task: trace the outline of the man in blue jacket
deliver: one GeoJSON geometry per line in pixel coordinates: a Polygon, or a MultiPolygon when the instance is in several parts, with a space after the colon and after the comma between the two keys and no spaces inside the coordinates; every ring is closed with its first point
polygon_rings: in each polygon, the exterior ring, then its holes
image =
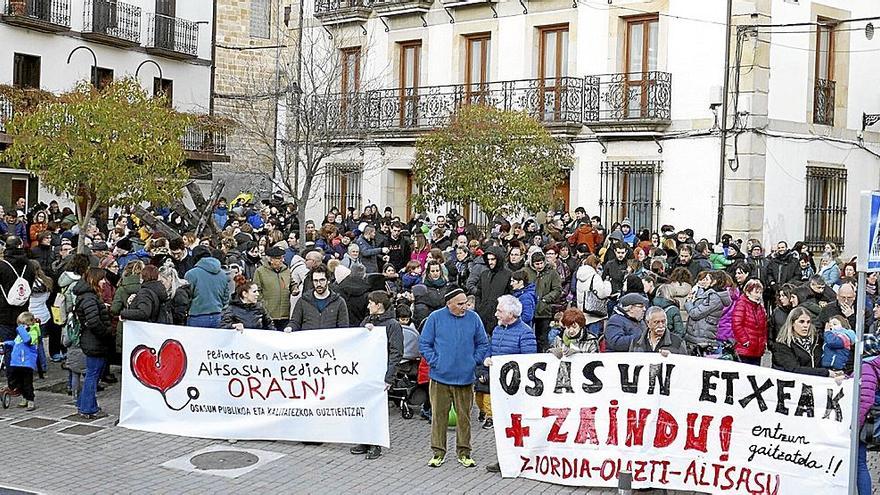
{"type": "Polygon", "coordinates": [[[621,297],[607,322],[605,330],[606,352],[628,352],[633,342],[637,341],[647,328],[644,321],[644,317],[648,303],[647,299],[639,293],[630,293],[621,297]]]}
{"type": "Polygon", "coordinates": [[[192,256],[196,263],[194,267],[185,273],[184,278],[191,284],[193,295],[187,325],[192,327],[219,328],[220,324],[220,314],[224,307],[228,304],[230,296],[229,279],[225,271],[221,269],[220,261],[211,255],[209,249],[203,246],[198,246],[193,251],[192,256]]]}
{"type": "Polygon", "coordinates": [[[429,395],[433,411],[431,442],[433,457],[427,464],[432,467],[440,467],[445,460],[447,442],[446,436],[450,406],[454,405],[458,417],[456,431],[457,461],[465,467],[473,467],[477,464],[471,457],[470,432],[470,413],[473,403],[474,370],[477,363],[483,363],[489,348],[487,336],[479,315],[467,309],[467,295],[461,288],[454,288],[445,295],[446,307],[434,311],[425,319],[419,343],[420,352],[429,365],[429,395]]]}

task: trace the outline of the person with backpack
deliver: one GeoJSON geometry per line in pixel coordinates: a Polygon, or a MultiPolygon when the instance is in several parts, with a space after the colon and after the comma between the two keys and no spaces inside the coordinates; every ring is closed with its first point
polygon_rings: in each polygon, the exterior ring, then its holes
{"type": "MultiPolygon", "coordinates": [[[[31,290],[35,277],[35,272],[28,268],[28,260],[22,239],[15,236],[8,236],[6,240],[6,248],[3,259],[0,263],[0,302],[0,342],[12,341],[18,336],[17,327],[17,321],[20,314],[27,311],[31,290]]],[[[10,352],[5,352],[3,359],[4,367],[7,371],[7,380],[9,375],[10,352]]]]}
{"type": "Polygon", "coordinates": [[[108,416],[98,406],[96,395],[99,378],[105,364],[107,355],[112,351],[106,340],[111,333],[111,319],[109,311],[100,296],[101,290],[100,284],[104,276],[104,270],[96,268],[90,268],[82,279],[76,283],[73,289],[73,293],[76,297],[73,315],[80,326],[79,345],[85,357],[85,375],[82,385],[82,390],[77,401],[78,414],[84,419],[96,419],[108,416]]]}
{"type": "Polygon", "coordinates": [[[603,333],[605,322],[608,318],[607,299],[612,293],[612,281],[605,279],[598,273],[599,259],[596,255],[591,254],[585,258],[582,264],[575,273],[577,282],[575,291],[576,297],[574,306],[584,312],[586,328],[588,332],[597,337],[603,333]]]}

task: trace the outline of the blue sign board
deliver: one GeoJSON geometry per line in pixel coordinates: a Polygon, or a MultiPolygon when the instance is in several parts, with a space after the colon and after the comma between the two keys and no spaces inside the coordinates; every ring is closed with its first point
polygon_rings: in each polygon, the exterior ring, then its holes
{"type": "Polygon", "coordinates": [[[862,191],[861,196],[860,223],[860,241],[857,265],[858,271],[867,272],[880,271],[880,228],[878,228],[878,217],[880,217],[880,191],[862,191]]]}

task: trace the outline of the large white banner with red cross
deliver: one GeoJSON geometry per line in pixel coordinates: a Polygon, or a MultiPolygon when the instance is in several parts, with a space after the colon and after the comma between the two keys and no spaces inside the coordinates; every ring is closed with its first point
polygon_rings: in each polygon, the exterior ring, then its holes
{"type": "Polygon", "coordinates": [[[521,477],[567,485],[617,487],[620,473],[631,473],[633,489],[653,487],[714,493],[802,495],[847,493],[852,381],[837,384],[834,379],[787,373],[776,370],[715,359],[645,353],[612,353],[604,354],[580,354],[559,360],[549,353],[494,357],[491,369],[491,395],[498,455],[503,477],[521,477]]]}

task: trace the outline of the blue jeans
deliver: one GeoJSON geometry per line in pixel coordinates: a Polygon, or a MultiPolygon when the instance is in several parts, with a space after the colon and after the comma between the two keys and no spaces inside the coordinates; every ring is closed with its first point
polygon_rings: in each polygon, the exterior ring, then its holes
{"type": "Polygon", "coordinates": [[[866,444],[862,442],[859,442],[858,450],[857,469],[857,487],[858,495],[871,495],[872,491],[872,484],[870,472],[867,465],[867,451],[866,444]]]}
{"type": "Polygon", "coordinates": [[[98,382],[105,363],[105,358],[86,356],[86,369],[81,392],[77,400],[77,404],[78,412],[82,414],[96,414],[99,410],[96,395],[98,382]]]}
{"type": "Polygon", "coordinates": [[[187,326],[193,327],[214,328],[219,328],[220,324],[220,313],[212,313],[214,314],[198,315],[192,315],[188,317],[187,326]]]}
{"type": "Polygon", "coordinates": [[[43,343],[42,330],[41,331],[41,336],[38,341],[38,345],[37,350],[38,352],[37,369],[40,372],[46,372],[48,369],[48,363],[45,348],[43,343]]]}

